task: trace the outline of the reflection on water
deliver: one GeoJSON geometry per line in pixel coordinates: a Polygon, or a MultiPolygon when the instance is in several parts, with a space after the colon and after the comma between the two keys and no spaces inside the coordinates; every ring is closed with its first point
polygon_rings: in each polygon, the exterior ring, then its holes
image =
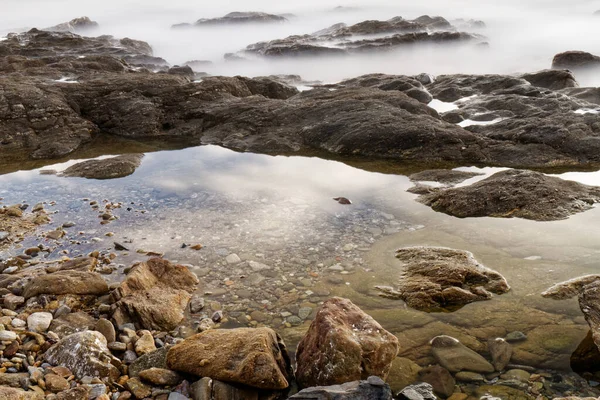
{"type": "MultiPolygon", "coordinates": [[[[547,367],[568,368],[568,359],[588,330],[575,301],[557,301],[540,298],[540,292],[555,283],[598,270],[600,214],[596,208],[563,221],[542,222],[514,219],[459,219],[436,212],[414,201],[415,195],[405,192],[412,184],[405,176],[368,172],[342,163],[315,158],[240,154],[213,145],[174,151],[147,153],[135,174],[121,179],[100,181],[42,175],[37,171],[22,171],[0,176],[0,196],[5,204],[46,202],[53,221],[48,230],[70,221],[76,224],[59,243],[33,237],[1,254],[1,258],[22,253],[22,249],[42,242],[52,250],[42,256],[53,260],[67,254],[73,257],[99,248],[119,253],[114,265],[119,268],[146,257],[142,252],[162,252],[168,259],[189,265],[201,277],[207,300],[207,313],[223,307],[229,326],[270,325],[279,330],[292,346],[306,328],[319,302],[335,294],[350,298],[401,339],[402,354],[424,363],[429,361],[428,340],[439,334],[449,334],[484,352],[484,340],[518,330],[527,333],[530,339],[516,346],[514,361],[547,367]],[[453,313],[429,314],[405,308],[402,302],[379,297],[373,286],[392,284],[399,272],[394,252],[397,248],[412,245],[443,246],[471,251],[480,262],[504,275],[512,287],[512,292],[489,301],[471,304],[453,313]],[[91,201],[121,203],[112,213],[119,218],[107,225],[100,224],[99,212],[90,206],[91,201]],[[342,195],[352,200],[352,205],[342,205],[331,199],[342,195]],[[113,240],[125,245],[130,251],[114,251],[113,240]],[[202,251],[189,249],[193,244],[203,244],[202,251]]],[[[600,173],[569,173],[561,176],[587,183],[600,183],[600,173]]],[[[499,168],[476,169],[489,175],[499,168]]],[[[468,180],[465,185],[485,178],[485,174],[468,180]]],[[[109,279],[118,280],[123,275],[114,272],[109,279]]],[[[61,164],[47,169],[65,168],[61,164]]]]}

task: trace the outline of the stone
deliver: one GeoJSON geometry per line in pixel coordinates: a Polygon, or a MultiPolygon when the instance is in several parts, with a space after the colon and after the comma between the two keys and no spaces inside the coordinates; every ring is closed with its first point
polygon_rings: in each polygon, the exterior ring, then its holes
{"type": "Polygon", "coordinates": [[[582,293],[585,287],[590,284],[600,280],[600,274],[589,274],[591,275],[586,275],[572,279],[554,285],[540,294],[544,297],[559,300],[568,299],[577,296],[582,293]]]}
{"type": "Polygon", "coordinates": [[[412,181],[429,181],[442,183],[447,184],[457,184],[462,182],[470,178],[481,175],[480,173],[456,170],[449,170],[438,169],[434,170],[426,170],[416,173],[410,175],[409,178],[412,181]]]}
{"type": "Polygon", "coordinates": [[[510,380],[517,380],[523,382],[528,382],[531,375],[529,372],[523,370],[517,369],[512,369],[507,371],[499,377],[503,378],[501,379],[510,380]]]}
{"type": "Polygon", "coordinates": [[[3,372],[5,373],[0,373],[0,387],[7,386],[16,388],[23,387],[24,384],[29,377],[29,373],[3,372]]]}
{"type": "Polygon", "coordinates": [[[88,400],[90,391],[88,387],[82,385],[71,389],[61,392],[56,395],[56,400],[88,400]]]}
{"type": "Polygon", "coordinates": [[[377,322],[349,300],[335,297],[324,302],[318,311],[307,332],[298,345],[296,353],[296,379],[301,387],[324,386],[365,379],[372,375],[385,379],[398,352],[398,341],[396,337],[381,327],[377,322]]]}
{"type": "Polygon", "coordinates": [[[144,154],[128,154],[99,160],[91,160],[80,162],[69,167],[60,175],[67,177],[78,177],[90,179],[110,179],[121,178],[133,174],[141,162],[144,154]]]}
{"type": "Polygon", "coordinates": [[[225,259],[227,263],[227,264],[234,265],[239,263],[242,261],[238,255],[234,253],[227,255],[225,259]]]}
{"type": "Polygon", "coordinates": [[[433,355],[439,364],[451,372],[468,371],[482,373],[490,373],[495,371],[494,367],[486,360],[482,356],[465,346],[456,339],[445,335],[435,337],[431,341],[432,351],[433,355]]]}
{"type": "Polygon", "coordinates": [[[418,383],[405,387],[401,392],[397,394],[397,399],[402,400],[435,400],[437,399],[434,393],[431,385],[427,383],[418,383]]]}
{"type": "Polygon", "coordinates": [[[141,335],[139,339],[135,343],[135,350],[138,356],[144,355],[145,354],[150,353],[156,350],[156,346],[154,342],[154,339],[150,331],[144,330],[141,335]]]}
{"type": "Polygon", "coordinates": [[[376,379],[349,382],[338,385],[323,386],[309,387],[288,398],[299,400],[327,400],[331,399],[344,400],[392,400],[392,392],[389,386],[379,377],[372,377],[376,379]]]}
{"type": "Polygon", "coordinates": [[[569,51],[561,53],[555,55],[552,62],[552,68],[557,69],[581,70],[584,69],[596,68],[600,67],[600,57],[583,51],[569,51]]]}
{"type": "Polygon", "coordinates": [[[571,215],[591,209],[594,203],[600,201],[600,188],[586,185],[580,183],[546,175],[540,172],[510,169],[496,173],[485,179],[468,186],[443,190],[420,196],[419,201],[424,204],[431,206],[433,210],[461,218],[472,217],[490,217],[511,218],[515,217],[540,221],[551,221],[565,219],[571,215]]]}
{"type": "Polygon", "coordinates": [[[79,310],[78,312],[70,313],[62,315],[53,319],[52,323],[50,325],[49,330],[55,333],[61,338],[72,334],[78,332],[89,330],[93,330],[96,324],[96,320],[88,314],[79,310]]]}
{"type": "Polygon", "coordinates": [[[106,282],[99,274],[92,272],[74,271],[60,271],[55,273],[37,276],[32,279],[25,287],[23,295],[26,299],[43,294],[63,295],[64,294],[87,295],[102,295],[108,293],[108,286],[106,282]]]}
{"type": "Polygon", "coordinates": [[[152,389],[148,386],[141,382],[140,378],[135,377],[128,379],[124,386],[133,394],[136,399],[141,399],[145,398],[150,397],[152,393],[152,389]]]}
{"type": "Polygon", "coordinates": [[[111,294],[116,301],[117,311],[113,315],[113,319],[123,322],[134,322],[144,329],[157,330],[173,330],[183,319],[185,310],[199,279],[183,265],[176,265],[159,258],[153,258],[145,262],[137,264],[133,267],[119,287],[111,294]]]}
{"type": "Polygon", "coordinates": [[[191,385],[190,389],[190,393],[193,400],[213,400],[212,392],[213,380],[207,377],[205,377],[198,380],[191,385]]]}
{"type": "Polygon", "coordinates": [[[114,326],[111,322],[103,318],[101,318],[96,322],[95,326],[95,330],[101,333],[106,339],[107,343],[112,343],[116,341],[116,334],[114,326]]]}
{"type": "Polygon", "coordinates": [[[497,338],[488,340],[488,350],[490,353],[492,360],[492,364],[497,371],[503,371],[510,361],[512,354],[512,346],[505,340],[501,338],[497,338]]]}
{"type": "Polygon", "coordinates": [[[518,342],[523,341],[527,339],[527,335],[519,331],[515,331],[508,333],[505,338],[506,341],[510,343],[518,342]]]}
{"type": "Polygon", "coordinates": [[[238,383],[257,388],[278,390],[287,388],[292,375],[289,358],[283,342],[275,332],[269,328],[239,328],[235,329],[212,329],[193,336],[175,345],[169,349],[167,356],[167,365],[169,369],[227,382],[238,383]]]}
{"type": "Polygon", "coordinates": [[[60,376],[53,374],[47,374],[44,379],[45,380],[46,388],[52,392],[57,393],[66,390],[70,388],[70,386],[66,379],[60,376]]]}
{"type": "Polygon", "coordinates": [[[39,393],[35,391],[25,391],[21,389],[13,388],[4,386],[0,386],[0,400],[44,400],[45,397],[43,393],[39,393]]]}
{"type": "Polygon", "coordinates": [[[434,393],[441,397],[446,398],[450,396],[454,392],[455,386],[455,380],[447,369],[438,365],[434,365],[425,368],[419,371],[419,380],[426,383],[430,384],[434,393]]]}
{"type": "Polygon", "coordinates": [[[21,296],[17,296],[11,293],[7,293],[9,294],[4,295],[3,301],[4,307],[10,310],[14,310],[18,308],[20,306],[25,303],[25,298],[21,296]]]}
{"type": "Polygon", "coordinates": [[[168,369],[160,368],[155,368],[153,367],[140,372],[139,376],[142,380],[154,385],[161,386],[174,386],[180,383],[183,378],[177,373],[168,369]]]}
{"type": "Polygon", "coordinates": [[[12,341],[17,339],[17,335],[15,332],[6,330],[2,330],[1,332],[0,330],[0,341],[12,341]]]}
{"type": "Polygon", "coordinates": [[[455,376],[457,381],[464,382],[484,382],[485,378],[480,374],[468,371],[462,371],[457,373],[456,374],[455,376]]]}
{"type": "Polygon", "coordinates": [[[43,332],[47,331],[53,319],[53,315],[48,312],[35,312],[30,315],[27,319],[28,330],[35,332],[43,332]]]}
{"type": "Polygon", "coordinates": [[[107,387],[105,384],[99,383],[93,383],[84,385],[89,389],[89,393],[88,398],[94,399],[98,399],[101,396],[106,395],[107,391],[107,387]]]}
{"type": "Polygon", "coordinates": [[[199,313],[204,307],[205,306],[205,302],[204,298],[196,294],[192,296],[192,297],[189,304],[190,306],[190,312],[193,314],[199,313]]]}
{"type": "Polygon", "coordinates": [[[419,372],[422,368],[410,359],[402,357],[396,357],[393,362],[388,374],[387,381],[393,393],[396,393],[400,391],[405,387],[419,380],[419,372]]]}
{"type": "Polygon", "coordinates": [[[119,370],[111,362],[119,361],[112,356],[107,346],[106,339],[100,332],[92,331],[83,331],[66,336],[47,350],[44,356],[46,361],[51,364],[63,366],[71,370],[76,377],[80,379],[86,376],[105,377],[111,380],[116,380],[120,374],[119,370]]]}
{"type": "Polygon", "coordinates": [[[128,372],[131,377],[137,377],[143,371],[148,369],[153,368],[167,369],[166,358],[169,347],[162,347],[150,353],[145,354],[142,356],[136,359],[129,365],[128,372]]]}
{"type": "Polygon", "coordinates": [[[403,299],[411,307],[425,311],[440,311],[445,309],[454,310],[474,301],[488,300],[492,297],[492,293],[501,294],[508,292],[510,287],[503,276],[479,263],[470,252],[446,248],[432,247],[406,247],[398,250],[395,257],[402,262],[402,271],[396,287],[390,287],[376,286],[384,297],[403,299]]]}

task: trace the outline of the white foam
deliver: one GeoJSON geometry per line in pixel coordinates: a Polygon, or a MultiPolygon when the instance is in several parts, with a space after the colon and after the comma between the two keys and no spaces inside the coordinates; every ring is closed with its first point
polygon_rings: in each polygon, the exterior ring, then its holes
{"type": "Polygon", "coordinates": [[[600,110],[599,109],[595,109],[584,108],[574,111],[577,114],[599,114],[600,112],[600,110]]]}
{"type": "Polygon", "coordinates": [[[57,80],[53,80],[54,82],[67,83],[79,83],[78,81],[74,80],[72,79],[74,78],[65,77],[63,77],[57,80]]]}
{"type": "Polygon", "coordinates": [[[442,113],[458,109],[458,107],[455,103],[445,102],[435,99],[434,99],[429,103],[427,104],[429,107],[435,110],[439,113],[442,113]]]}
{"type": "Polygon", "coordinates": [[[299,85],[295,87],[301,92],[311,90],[313,89],[313,87],[304,85],[299,85]]]}
{"type": "Polygon", "coordinates": [[[499,122],[505,119],[506,118],[496,118],[496,119],[488,121],[476,121],[468,119],[461,121],[461,122],[457,124],[462,127],[472,126],[477,125],[491,125],[499,122]]]}

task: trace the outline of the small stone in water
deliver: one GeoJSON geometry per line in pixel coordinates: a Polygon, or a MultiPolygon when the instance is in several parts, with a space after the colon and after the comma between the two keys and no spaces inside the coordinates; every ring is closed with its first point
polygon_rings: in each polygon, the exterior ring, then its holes
{"type": "Polygon", "coordinates": [[[523,333],[519,331],[514,331],[506,335],[505,340],[508,342],[516,342],[523,341],[527,339],[527,336],[523,333]]]}
{"type": "Polygon", "coordinates": [[[242,261],[238,255],[234,253],[227,255],[226,260],[227,264],[237,264],[241,262],[242,261]]]}
{"type": "Polygon", "coordinates": [[[114,242],[114,248],[119,251],[128,251],[128,248],[127,248],[121,244],[117,242],[114,242]]]}
{"type": "Polygon", "coordinates": [[[214,312],[211,318],[215,323],[217,323],[221,321],[223,317],[223,312],[220,310],[214,312]]]}

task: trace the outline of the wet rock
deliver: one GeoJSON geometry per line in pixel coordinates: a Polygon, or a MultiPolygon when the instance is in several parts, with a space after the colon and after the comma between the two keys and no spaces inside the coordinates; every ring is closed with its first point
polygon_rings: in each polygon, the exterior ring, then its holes
{"type": "Polygon", "coordinates": [[[135,350],[138,356],[144,355],[145,354],[150,353],[156,350],[156,346],[154,342],[154,339],[150,331],[144,330],[139,338],[135,341],[135,350]]]}
{"type": "Polygon", "coordinates": [[[592,335],[592,338],[597,347],[600,349],[600,281],[595,281],[590,283],[583,288],[579,296],[579,305],[583,313],[586,320],[590,327],[592,335]]]}
{"type": "Polygon", "coordinates": [[[69,32],[73,33],[80,32],[84,32],[88,30],[94,29],[99,27],[99,24],[88,17],[84,16],[84,17],[75,18],[67,22],[59,24],[58,25],[43,29],[44,31],[63,32],[69,32]]]}
{"type": "Polygon", "coordinates": [[[437,398],[433,392],[433,389],[431,385],[427,383],[417,383],[404,388],[401,392],[396,395],[399,400],[436,400],[437,398]]]}
{"type": "Polygon", "coordinates": [[[90,179],[108,179],[121,178],[133,174],[141,162],[144,154],[129,154],[98,160],[89,160],[78,163],[67,168],[61,175],[67,177],[78,177],[90,179]]]}
{"type": "Polygon", "coordinates": [[[501,338],[497,338],[488,340],[488,350],[490,353],[492,359],[492,363],[496,371],[502,371],[509,364],[512,353],[512,346],[508,342],[501,338]]]}
{"type": "Polygon", "coordinates": [[[204,298],[198,295],[193,295],[191,299],[189,304],[190,306],[190,312],[193,314],[199,313],[204,307],[205,306],[205,302],[204,298]]]}
{"type": "Polygon", "coordinates": [[[304,389],[288,399],[321,400],[335,399],[344,400],[392,400],[392,392],[389,386],[379,377],[373,376],[366,380],[349,382],[338,385],[312,387],[304,389]]]}
{"type": "Polygon", "coordinates": [[[454,392],[455,386],[455,380],[447,369],[438,365],[434,365],[420,370],[419,373],[419,380],[426,383],[430,384],[435,394],[444,398],[448,397],[454,392]]]}
{"type": "Polygon", "coordinates": [[[490,373],[495,371],[494,367],[480,355],[462,344],[457,339],[443,335],[432,339],[431,343],[433,355],[439,364],[451,372],[468,371],[482,373],[490,373]]]}
{"type": "Polygon", "coordinates": [[[139,376],[142,380],[154,385],[161,386],[175,386],[181,382],[182,378],[179,374],[173,371],[167,369],[157,368],[150,368],[140,372],[139,376]]]}
{"type": "Polygon", "coordinates": [[[421,196],[419,201],[432,207],[434,210],[461,218],[490,216],[508,218],[515,217],[543,221],[566,219],[571,215],[591,209],[596,202],[600,200],[600,188],[584,185],[579,183],[545,175],[539,172],[520,170],[505,170],[497,173],[481,181],[469,186],[444,190],[421,196]]]}
{"type": "Polygon", "coordinates": [[[542,293],[543,298],[544,297],[560,300],[571,298],[581,294],[586,286],[595,282],[600,281],[600,275],[596,274],[582,276],[554,285],[542,293]]]}
{"type": "Polygon", "coordinates": [[[527,339],[527,335],[519,331],[515,331],[508,333],[505,338],[506,341],[510,343],[518,342],[523,341],[527,339]]]}
{"type": "Polygon", "coordinates": [[[572,354],[570,358],[570,366],[573,371],[580,373],[600,371],[600,350],[594,341],[591,329],[586,336],[578,346],[576,350],[572,354]]]}
{"type": "Polygon", "coordinates": [[[74,271],[60,271],[55,273],[37,276],[30,281],[25,287],[23,295],[26,299],[43,294],[63,295],[64,294],[89,295],[102,295],[108,293],[108,285],[99,274],[92,272],[74,271]]]}
{"type": "Polygon", "coordinates": [[[398,351],[398,342],[397,338],[385,330],[376,321],[347,299],[335,297],[325,301],[318,311],[307,332],[298,345],[296,353],[296,379],[302,387],[319,386],[324,386],[362,379],[372,375],[378,376],[385,380],[398,351]]]}
{"type": "Polygon", "coordinates": [[[492,293],[501,294],[508,292],[510,288],[505,279],[498,273],[478,263],[470,252],[445,248],[425,247],[410,247],[397,250],[396,257],[403,262],[403,270],[396,288],[377,286],[385,297],[402,299],[411,307],[421,310],[434,311],[447,308],[454,309],[475,301],[487,300],[492,297],[492,293]]]}
{"type": "Polygon", "coordinates": [[[47,312],[37,312],[31,314],[27,319],[27,325],[29,331],[38,332],[45,332],[49,327],[53,319],[52,314],[47,312]]]}
{"type": "Polygon", "coordinates": [[[438,182],[446,184],[457,184],[462,182],[470,178],[477,176],[482,175],[481,173],[472,172],[456,170],[447,170],[439,169],[437,170],[427,170],[412,174],[408,177],[412,181],[429,181],[438,182]]]}
{"type": "Polygon", "coordinates": [[[119,370],[111,363],[115,359],[111,354],[107,346],[106,339],[101,333],[94,331],[82,331],[84,332],[75,333],[64,338],[49,348],[45,354],[45,360],[51,364],[63,366],[71,370],[76,377],[80,379],[86,376],[105,377],[112,380],[116,380],[120,374],[119,370]]]}
{"type": "Polygon", "coordinates": [[[593,54],[581,51],[569,51],[561,53],[555,55],[552,62],[552,68],[557,69],[562,69],[579,70],[600,67],[600,57],[593,55],[593,54]]]}
{"type": "Polygon", "coordinates": [[[106,339],[107,343],[111,343],[116,341],[116,334],[114,326],[111,322],[101,317],[95,325],[95,330],[101,333],[106,339]]]}
{"type": "Polygon", "coordinates": [[[521,75],[521,77],[535,86],[553,90],[559,90],[567,88],[571,88],[579,86],[574,76],[570,71],[562,70],[543,70],[538,72],[521,75]]]}
{"type": "Polygon", "coordinates": [[[139,376],[141,372],[148,369],[153,368],[167,369],[166,358],[169,347],[162,347],[150,353],[145,354],[134,361],[129,365],[128,371],[130,376],[135,377],[139,376]]]}
{"type": "Polygon", "coordinates": [[[66,390],[70,388],[70,386],[66,379],[60,376],[53,374],[46,374],[45,379],[46,388],[52,392],[57,393],[66,390]]]}
{"type": "Polygon", "coordinates": [[[227,264],[234,265],[239,263],[242,261],[238,255],[234,253],[230,254],[225,258],[227,264]]]}
{"type": "Polygon", "coordinates": [[[49,330],[56,333],[61,338],[72,334],[78,332],[89,330],[94,330],[96,320],[88,314],[80,311],[80,312],[69,313],[55,318],[50,325],[49,330]]]}
{"type": "Polygon", "coordinates": [[[8,387],[4,386],[0,386],[0,399],[5,400],[42,400],[46,397],[42,394],[34,391],[25,391],[21,389],[8,387]]]}
{"type": "Polygon", "coordinates": [[[456,374],[455,376],[457,381],[464,382],[472,382],[470,383],[479,382],[484,382],[485,378],[480,374],[472,372],[466,371],[462,371],[457,373],[456,374]]]}
{"type": "Polygon", "coordinates": [[[523,382],[528,382],[529,379],[531,375],[529,372],[517,369],[512,369],[501,375],[502,380],[503,379],[510,380],[517,380],[523,382]]]}
{"type": "Polygon", "coordinates": [[[193,336],[174,346],[167,353],[167,364],[169,369],[228,382],[238,383],[262,389],[286,389],[289,385],[289,380],[292,376],[290,364],[284,344],[275,332],[268,328],[259,328],[253,329],[239,328],[229,330],[221,329],[209,330],[193,336]]]}
{"type": "Polygon", "coordinates": [[[152,393],[152,389],[150,386],[146,385],[138,378],[134,377],[135,378],[131,378],[126,382],[125,387],[133,394],[136,399],[141,399],[145,398],[150,397],[152,393]]]}
{"type": "Polygon", "coordinates": [[[173,330],[184,317],[184,311],[198,282],[198,278],[184,266],[174,264],[159,258],[152,258],[146,262],[137,264],[133,267],[121,285],[111,294],[116,301],[117,310],[112,317],[120,324],[131,321],[146,329],[165,330],[173,330]]]}
{"type": "Polygon", "coordinates": [[[213,25],[232,24],[261,23],[284,22],[288,20],[284,17],[277,15],[270,14],[262,12],[232,12],[220,18],[208,19],[200,19],[194,24],[197,26],[206,26],[213,25]]]}
{"type": "Polygon", "coordinates": [[[405,387],[419,380],[419,372],[423,369],[417,364],[408,358],[400,357],[396,357],[393,362],[387,377],[387,381],[393,393],[396,393],[400,391],[405,387]]]}

